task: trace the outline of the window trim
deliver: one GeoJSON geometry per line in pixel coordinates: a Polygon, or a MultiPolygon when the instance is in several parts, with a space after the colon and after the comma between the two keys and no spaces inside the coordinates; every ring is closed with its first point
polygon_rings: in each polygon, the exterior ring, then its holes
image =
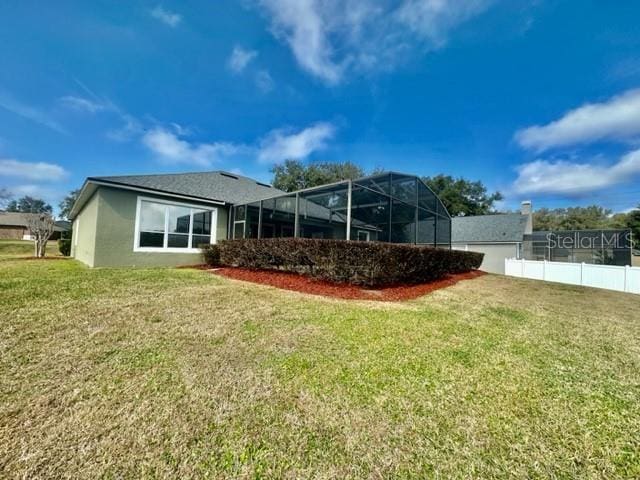
{"type": "Polygon", "coordinates": [[[168,239],[168,216],[165,211],[164,247],[139,247],[140,237],[141,205],[143,201],[152,202],[172,206],[182,207],[190,209],[190,223],[188,236],[190,245],[193,239],[193,221],[194,209],[211,212],[211,226],[210,243],[213,244],[217,243],[217,217],[218,209],[215,207],[179,202],[144,196],[137,196],[136,209],[133,252],[174,253],[202,253],[201,249],[190,246],[188,248],[171,247],[167,247],[168,239]]]}
{"type": "Polygon", "coordinates": [[[366,230],[358,229],[356,229],[356,240],[358,241],[371,242],[371,238],[370,231],[366,230]],[[366,240],[360,240],[359,237],[361,233],[364,233],[366,236],[366,240]]]}
{"type": "Polygon", "coordinates": [[[72,228],[73,246],[74,248],[78,246],[78,238],[79,232],[80,218],[76,216],[75,223],[76,224],[72,224],[72,228]]]}

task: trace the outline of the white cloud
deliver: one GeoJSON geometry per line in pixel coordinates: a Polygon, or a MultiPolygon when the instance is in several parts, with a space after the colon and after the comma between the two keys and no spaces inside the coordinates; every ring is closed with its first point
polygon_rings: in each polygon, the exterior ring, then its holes
{"type": "Polygon", "coordinates": [[[556,147],[562,147],[605,140],[628,140],[640,136],[640,89],[625,92],[604,102],[587,104],[568,112],[559,119],[546,125],[535,125],[516,132],[515,139],[523,148],[541,151],[556,147]]]}
{"type": "Polygon", "coordinates": [[[390,68],[401,57],[400,53],[416,42],[425,50],[440,48],[445,44],[451,30],[459,24],[482,12],[491,4],[493,0],[405,0],[395,4],[373,0],[259,0],[260,5],[270,19],[273,33],[288,45],[301,68],[331,85],[339,83],[347,72],[390,68]]]}
{"type": "Polygon", "coordinates": [[[409,0],[404,2],[397,12],[398,20],[419,35],[431,41],[436,48],[445,44],[450,30],[459,24],[481,13],[489,7],[493,0],[458,0],[454,1],[440,0],[409,0]]]}
{"type": "Polygon", "coordinates": [[[64,128],[47,113],[35,107],[23,103],[19,101],[12,96],[5,92],[0,92],[0,107],[19,116],[46,127],[59,133],[65,134],[67,133],[64,128]]]}
{"type": "Polygon", "coordinates": [[[0,159],[0,176],[15,177],[35,181],[57,181],[66,177],[67,173],[64,168],[58,165],[42,162],[24,162],[13,159],[0,159]]]}
{"type": "Polygon", "coordinates": [[[331,20],[321,4],[312,0],[262,0],[262,4],[272,16],[272,21],[277,35],[285,40],[289,45],[300,66],[307,71],[331,84],[337,83],[340,78],[342,67],[333,60],[333,50],[328,35],[332,28],[330,24],[331,20]]]}
{"type": "Polygon", "coordinates": [[[243,71],[248,65],[258,54],[256,51],[243,49],[242,47],[236,45],[233,49],[228,61],[228,65],[229,69],[235,73],[239,73],[243,71]]]}
{"type": "Polygon", "coordinates": [[[208,143],[201,143],[195,144],[180,138],[176,134],[171,131],[161,127],[156,127],[145,134],[142,138],[143,145],[152,151],[162,162],[176,164],[182,163],[207,167],[216,161],[222,158],[241,153],[247,148],[245,146],[222,142],[208,143]]]}
{"type": "Polygon", "coordinates": [[[97,101],[92,100],[82,97],[68,95],[60,98],[60,103],[66,107],[73,110],[90,113],[97,113],[106,110],[108,110],[110,106],[97,101]]]}
{"type": "Polygon", "coordinates": [[[180,23],[182,19],[181,15],[164,9],[162,6],[158,5],[151,12],[152,17],[160,21],[173,28],[174,28],[180,23]]]}
{"type": "Polygon", "coordinates": [[[283,129],[273,130],[260,141],[258,156],[258,160],[265,163],[276,162],[281,162],[287,159],[303,159],[310,155],[312,152],[325,149],[327,145],[327,141],[335,135],[335,128],[332,124],[324,122],[319,122],[294,134],[291,130],[283,129]]]}
{"type": "Polygon", "coordinates": [[[268,71],[264,70],[260,70],[256,75],[255,80],[256,85],[259,90],[263,93],[267,93],[271,91],[274,87],[274,83],[273,79],[268,71]]]}
{"type": "Polygon", "coordinates": [[[565,161],[556,161],[538,160],[521,165],[518,169],[518,176],[513,185],[513,191],[518,194],[558,194],[566,196],[580,196],[620,184],[632,181],[640,175],[640,149],[632,151],[621,157],[619,161],[611,166],[565,161]]]}

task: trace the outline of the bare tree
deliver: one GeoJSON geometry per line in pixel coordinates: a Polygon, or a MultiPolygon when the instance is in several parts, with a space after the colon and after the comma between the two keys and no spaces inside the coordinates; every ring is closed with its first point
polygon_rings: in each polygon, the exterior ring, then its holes
{"type": "Polygon", "coordinates": [[[53,217],[47,213],[29,214],[26,222],[30,232],[30,234],[34,241],[35,251],[35,256],[38,258],[42,258],[45,256],[46,246],[49,239],[54,231],[55,223],[53,217]]]}

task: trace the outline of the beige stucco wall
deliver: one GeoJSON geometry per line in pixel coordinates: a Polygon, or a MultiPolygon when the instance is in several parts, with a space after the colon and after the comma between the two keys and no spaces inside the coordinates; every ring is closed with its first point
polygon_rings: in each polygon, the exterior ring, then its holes
{"type": "Polygon", "coordinates": [[[473,251],[485,254],[480,270],[492,273],[504,274],[504,262],[506,258],[516,258],[518,253],[518,248],[516,243],[507,243],[501,244],[497,243],[491,244],[475,244],[455,243],[451,245],[453,249],[473,251]]]}
{"type": "MultiPolygon", "coordinates": [[[[166,266],[189,265],[202,263],[201,253],[145,252],[134,252],[134,245],[136,207],[138,196],[162,199],[169,201],[176,201],[175,199],[106,187],[99,187],[94,196],[96,203],[96,211],[92,213],[96,220],[94,224],[95,244],[95,252],[91,262],[74,255],[78,259],[91,266],[99,267],[122,266],[166,266]]],[[[225,239],[227,235],[227,207],[218,207],[216,235],[217,240],[225,239]]],[[[82,216],[87,207],[79,215],[81,233],[84,227],[82,216]]],[[[79,238],[78,250],[83,239],[82,234],[79,238]]],[[[191,204],[198,205],[198,202],[184,202],[191,204]]],[[[211,205],[201,205],[205,208],[211,208],[211,205]]]]}

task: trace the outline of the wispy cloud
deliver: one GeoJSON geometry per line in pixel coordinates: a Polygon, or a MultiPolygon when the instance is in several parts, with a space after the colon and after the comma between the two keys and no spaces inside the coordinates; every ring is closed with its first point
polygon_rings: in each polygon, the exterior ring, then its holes
{"type": "Polygon", "coordinates": [[[142,143],[148,149],[163,163],[176,164],[189,164],[207,167],[219,160],[226,157],[238,154],[247,149],[241,145],[223,142],[207,143],[193,143],[186,140],[167,128],[159,127],[155,127],[142,136],[142,143]]]}
{"type": "Polygon", "coordinates": [[[454,2],[439,0],[409,0],[404,2],[397,12],[396,16],[400,23],[406,26],[420,36],[430,41],[434,47],[442,47],[448,39],[449,32],[456,26],[486,10],[493,3],[493,0],[458,0],[454,2]]]}
{"type": "Polygon", "coordinates": [[[151,16],[156,19],[160,21],[173,28],[178,26],[182,20],[182,16],[176,13],[165,9],[160,5],[157,5],[151,12],[151,16]]]}
{"type": "Polygon", "coordinates": [[[640,89],[631,90],[600,103],[590,103],[569,111],[559,119],[545,125],[536,125],[518,131],[515,135],[516,142],[524,148],[539,151],[606,140],[630,140],[640,136],[640,89]]]}
{"type": "Polygon", "coordinates": [[[538,160],[521,165],[518,169],[518,176],[513,185],[513,191],[519,194],[557,194],[569,197],[579,197],[593,192],[636,180],[640,175],[640,150],[634,150],[621,157],[615,164],[608,166],[599,164],[583,163],[562,160],[558,161],[538,160]]]}
{"type": "Polygon", "coordinates": [[[86,98],[72,95],[68,95],[60,98],[60,103],[65,107],[75,111],[91,113],[95,113],[103,111],[109,109],[109,105],[93,100],[86,98]]]}
{"type": "Polygon", "coordinates": [[[255,81],[256,85],[259,90],[263,93],[267,93],[274,89],[274,83],[273,79],[270,74],[267,70],[261,70],[256,74],[255,81]]]}
{"type": "Polygon", "coordinates": [[[441,0],[404,0],[398,3],[381,2],[374,0],[259,0],[259,4],[270,20],[273,34],[288,45],[301,68],[330,85],[334,85],[342,81],[346,72],[382,69],[388,69],[401,58],[401,53],[411,45],[418,45],[422,51],[442,48],[455,27],[486,10],[493,0],[459,0],[452,2],[441,0]]]}
{"type": "Polygon", "coordinates": [[[60,133],[67,134],[65,129],[47,113],[36,107],[24,103],[18,100],[8,93],[0,91],[0,107],[21,117],[60,133]]]}
{"type": "Polygon", "coordinates": [[[258,54],[258,52],[254,50],[249,50],[245,49],[240,46],[236,45],[233,49],[227,63],[230,70],[235,73],[239,73],[243,71],[248,65],[251,61],[255,59],[258,54]]]}
{"type": "Polygon", "coordinates": [[[124,142],[132,140],[143,132],[144,128],[141,122],[133,116],[125,112],[119,111],[118,113],[121,123],[120,127],[112,128],[106,132],[106,137],[117,142],[124,142]]]}
{"type": "Polygon", "coordinates": [[[289,159],[303,159],[308,157],[312,152],[326,149],[328,140],[334,137],[336,130],[332,123],[320,122],[296,132],[289,129],[277,129],[272,131],[263,138],[260,142],[258,154],[258,161],[265,163],[277,163],[289,159]]]}
{"type": "Polygon", "coordinates": [[[63,167],[55,164],[40,162],[25,162],[6,158],[0,160],[0,176],[13,177],[34,181],[56,181],[64,179],[68,174],[63,167]]]}
{"type": "Polygon", "coordinates": [[[120,122],[120,126],[109,129],[106,133],[106,137],[114,141],[121,142],[132,140],[143,132],[143,126],[142,122],[132,115],[127,112],[106,96],[99,95],[92,90],[79,80],[75,79],[75,81],[84,92],[83,96],[75,94],[62,97],[58,101],[66,108],[82,113],[99,114],[97,113],[113,115],[120,122]]]}

